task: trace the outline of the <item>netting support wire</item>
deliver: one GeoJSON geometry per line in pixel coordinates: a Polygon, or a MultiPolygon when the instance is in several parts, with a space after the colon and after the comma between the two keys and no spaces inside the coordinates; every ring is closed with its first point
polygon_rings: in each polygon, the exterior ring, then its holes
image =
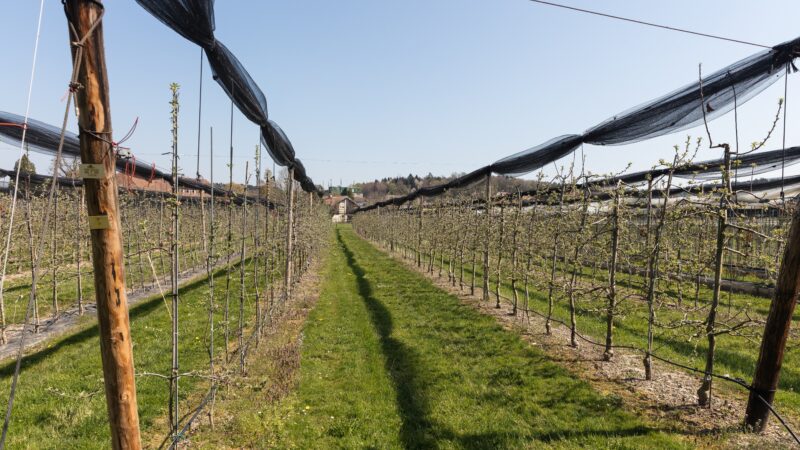
{"type": "Polygon", "coordinates": [[[203,71],[204,51],[201,47],[200,52],[199,83],[198,117],[197,146],[196,175],[196,176],[199,181],[201,177],[199,170],[200,160],[201,135],[202,115],[202,105],[203,83],[203,71]]]}
{"type": "MultiPolygon", "coordinates": [[[[216,231],[215,222],[215,190],[211,188],[209,227],[209,238],[207,258],[207,269],[209,292],[209,353],[209,369],[211,377],[211,387],[212,391],[216,390],[214,358],[214,297],[214,265],[216,264],[215,255],[215,235],[216,231]]],[[[213,155],[213,127],[210,127],[209,149],[210,153],[209,159],[210,163],[210,175],[209,182],[212,187],[214,186],[213,155]]],[[[209,411],[209,419],[213,429],[213,411],[215,396],[212,392],[211,404],[209,411]]]]}
{"type": "MultiPolygon", "coordinates": [[[[4,282],[10,248],[17,199],[20,174],[22,166],[21,159],[24,154],[28,119],[29,119],[33,85],[35,77],[41,31],[41,27],[45,0],[41,0],[37,22],[37,27],[32,60],[31,74],[29,82],[25,114],[18,158],[19,162],[16,169],[14,187],[7,238],[3,258],[2,271],[0,275],[0,314],[2,314],[2,329],[0,333],[5,334],[5,316],[3,296],[4,282]]],[[[20,337],[20,345],[6,411],[0,443],[0,449],[4,448],[13,405],[13,401],[21,363],[21,356],[25,333],[25,324],[29,320],[30,302],[26,311],[26,317],[20,337]]],[[[46,217],[49,216],[50,208],[46,208],[46,217]]],[[[70,107],[68,100],[67,112],[70,107]]],[[[63,128],[62,130],[62,144],[63,142],[63,128]]]]}
{"type": "MultiPolygon", "coordinates": [[[[16,204],[18,196],[18,189],[21,167],[22,166],[19,162],[16,169],[14,186],[9,221],[8,230],[3,257],[2,268],[0,272],[0,321],[2,341],[5,341],[5,314],[4,299],[3,295],[4,291],[4,284],[10,248],[16,208],[16,204]]],[[[44,0],[41,0],[39,13],[32,61],[31,74],[29,82],[26,109],[23,123],[21,126],[22,132],[18,156],[17,160],[20,161],[25,152],[25,145],[28,129],[27,125],[30,113],[30,108],[32,96],[32,92],[36,70],[44,4],[44,0]]],[[[2,441],[0,441],[0,449],[3,446],[2,441]]]]}
{"type": "Polygon", "coordinates": [[[528,0],[532,2],[589,14],[638,24],[678,32],[725,41],[768,49],[773,47],[751,42],[727,37],[700,32],[664,25],[624,17],[570,6],[541,0],[528,0]]]}
{"type": "Polygon", "coordinates": [[[785,71],[784,96],[784,108],[782,146],[783,153],[781,167],[781,186],[780,197],[784,207],[785,207],[785,170],[786,148],[787,117],[788,101],[788,81],[791,63],[787,63],[785,71]]]}

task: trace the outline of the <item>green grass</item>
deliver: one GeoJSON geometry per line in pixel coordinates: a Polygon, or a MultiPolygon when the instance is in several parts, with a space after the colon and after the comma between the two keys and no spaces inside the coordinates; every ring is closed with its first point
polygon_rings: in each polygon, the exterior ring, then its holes
{"type": "MultiPolygon", "coordinates": [[[[754,340],[728,334],[717,336],[715,372],[740,378],[747,381],[751,380],[759,352],[758,336],[754,340]]],[[[690,335],[699,329],[690,327],[675,330],[657,328],[654,340],[654,353],[665,358],[700,369],[704,367],[707,340],[704,335],[690,340],[690,335]]],[[[793,419],[800,418],[800,349],[791,339],[786,350],[775,404],[779,411],[793,419]]],[[[625,345],[645,348],[647,332],[647,305],[643,300],[629,299],[622,304],[625,314],[617,317],[614,322],[614,344],[625,345]]],[[[578,332],[603,343],[606,330],[605,311],[606,300],[601,296],[594,298],[579,297],[576,306],[576,319],[578,332]]],[[[741,294],[730,294],[722,292],[719,310],[723,316],[730,309],[735,312],[746,307],[754,318],[765,319],[770,307],[770,299],[741,294]]],[[[542,314],[547,312],[547,292],[530,285],[529,308],[542,314]]],[[[569,323],[569,312],[567,303],[562,292],[557,288],[554,294],[553,318],[569,323]]],[[[581,278],[584,282],[600,285],[607,283],[608,272],[584,266],[581,278]]],[[[618,272],[618,285],[641,292],[642,276],[618,272]]],[[[658,320],[662,323],[682,319],[683,312],[665,306],[658,309],[658,320]]],[[[687,282],[682,284],[685,307],[692,306],[694,299],[694,284],[687,282]]],[[[699,305],[706,306],[710,303],[712,291],[703,285],[700,290],[699,305]]],[[[674,302],[677,297],[677,283],[673,281],[661,299],[674,302]]],[[[475,270],[476,282],[476,293],[480,293],[482,282],[482,264],[479,260],[475,270]]],[[[496,274],[493,268],[490,277],[490,302],[495,303],[496,274]]],[[[501,296],[512,298],[511,284],[504,278],[501,288],[501,296]]],[[[732,389],[742,392],[741,388],[717,379],[714,383],[715,388],[732,389]]],[[[465,283],[471,279],[471,265],[465,262],[465,283]]],[[[525,295],[521,281],[517,289],[521,306],[525,295]]],[[[558,283],[563,283],[565,265],[561,265],[558,283]]],[[[540,277],[550,277],[545,268],[538,268],[540,277]]],[[[800,317],[799,310],[793,317],[794,326],[800,317]]],[[[703,319],[706,312],[705,308],[695,318],[703,319]]],[[[438,257],[434,264],[434,273],[438,273],[438,257]]],[[[448,261],[446,257],[444,275],[446,276],[448,261]]],[[[423,267],[428,263],[427,258],[423,258],[423,267]]],[[[756,335],[760,334],[762,328],[757,328],[756,335]]],[[[588,345],[579,340],[580,345],[588,345]]],[[[456,263],[456,275],[459,270],[456,263]]]]}
{"type": "MultiPolygon", "coordinates": [[[[160,277],[169,277],[169,257],[154,251],[151,257],[153,268],[145,256],[125,257],[126,273],[126,284],[129,292],[139,293],[143,288],[156,288],[153,279],[153,270],[160,277]]],[[[14,280],[6,280],[3,291],[6,311],[6,324],[21,324],[24,320],[32,285],[29,267],[26,271],[13,274],[14,280]]],[[[60,314],[71,308],[78,308],[78,298],[77,267],[73,260],[63,259],[65,266],[58,269],[56,277],[57,285],[56,294],[60,314]]],[[[55,311],[53,303],[53,275],[47,259],[38,273],[37,286],[37,303],[40,322],[51,319],[55,311]]],[[[90,257],[85,257],[82,263],[82,280],[81,289],[84,305],[94,302],[94,288],[92,270],[92,262],[90,257]]],[[[189,251],[182,249],[180,257],[183,271],[187,272],[197,268],[205,269],[205,262],[192,258],[189,251]]],[[[162,280],[161,285],[166,289],[169,283],[162,280]]]]}
{"type": "Polygon", "coordinates": [[[503,330],[494,319],[478,313],[357,237],[349,226],[337,227],[338,245],[331,246],[318,304],[305,326],[299,386],[295,393],[273,406],[253,402],[252,410],[240,412],[261,417],[231,436],[231,445],[253,448],[487,448],[683,448],[691,446],[675,434],[649,426],[642,418],[623,411],[621,399],[598,393],[512,333],[503,330]]]}
{"type": "MultiPolygon", "coordinates": [[[[97,326],[93,324],[67,337],[53,341],[24,359],[7,442],[7,448],[109,448],[110,435],[104,393],[97,326]]],[[[130,312],[134,355],[137,373],[146,372],[168,374],[171,366],[171,323],[164,303],[160,296],[133,307],[130,312]]],[[[206,370],[208,366],[207,345],[207,280],[203,279],[190,284],[180,290],[180,359],[181,373],[206,370]]],[[[165,423],[168,401],[168,382],[160,377],[137,377],[137,393],[142,436],[145,443],[158,443],[168,432],[165,423]]],[[[225,270],[220,270],[216,276],[215,351],[218,356],[224,353],[222,329],[225,270]]],[[[208,389],[208,381],[198,378],[181,378],[182,415],[195,406],[186,400],[198,392],[208,389]]],[[[239,311],[239,267],[234,267],[231,280],[231,341],[235,342],[239,311]]],[[[11,361],[0,368],[0,404],[6,405],[14,365],[11,361]]],[[[251,294],[246,301],[244,314],[246,326],[252,323],[254,307],[251,294]]],[[[246,287],[252,286],[252,265],[248,263],[246,287]]]]}

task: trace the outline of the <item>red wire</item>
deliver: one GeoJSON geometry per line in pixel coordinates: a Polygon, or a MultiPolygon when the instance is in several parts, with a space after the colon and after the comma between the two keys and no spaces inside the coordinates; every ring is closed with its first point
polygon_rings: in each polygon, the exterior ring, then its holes
{"type": "Polygon", "coordinates": [[[0,122],[0,126],[18,127],[19,128],[26,129],[28,125],[24,124],[12,123],[8,123],[0,122]]]}

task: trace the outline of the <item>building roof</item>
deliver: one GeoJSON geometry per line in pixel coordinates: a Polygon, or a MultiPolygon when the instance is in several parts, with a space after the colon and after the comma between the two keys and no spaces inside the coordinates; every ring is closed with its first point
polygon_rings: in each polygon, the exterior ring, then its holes
{"type": "Polygon", "coordinates": [[[347,196],[328,196],[330,197],[325,197],[323,200],[326,205],[330,206],[334,206],[344,200],[348,200],[353,203],[357,203],[351,198],[347,196]]]}

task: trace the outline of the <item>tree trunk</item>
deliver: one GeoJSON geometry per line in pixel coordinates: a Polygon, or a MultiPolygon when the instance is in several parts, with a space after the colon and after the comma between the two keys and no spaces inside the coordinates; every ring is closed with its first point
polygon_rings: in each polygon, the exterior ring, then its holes
{"type": "Polygon", "coordinates": [[[713,373],[716,344],[716,318],[721,292],[721,280],[723,264],[725,241],[725,234],[729,211],[729,198],[731,190],[730,168],[731,170],[730,150],[727,144],[723,144],[724,148],[723,190],[718,211],[718,222],[715,254],[714,283],[711,304],[706,322],[706,333],[708,344],[703,382],[697,392],[698,405],[706,407],[711,407],[712,372],[713,373]]]}
{"type": "MultiPolygon", "coordinates": [[[[647,348],[644,360],[645,376],[646,380],[652,380],[652,357],[653,337],[655,317],[655,292],[658,275],[658,267],[661,248],[661,240],[667,212],[670,196],[669,192],[673,178],[674,169],[679,161],[677,154],[669,171],[668,178],[663,197],[664,201],[660,210],[658,222],[655,230],[653,246],[648,261],[647,282],[648,280],[647,293],[648,315],[647,348]]],[[[649,197],[652,202],[652,189],[649,189],[649,197]]],[[[652,188],[652,182],[648,185],[652,188]]],[[[649,222],[649,212],[648,214],[648,224],[649,222]]]]}
{"type": "Polygon", "coordinates": [[[611,248],[611,254],[609,264],[609,283],[607,296],[608,300],[606,319],[606,332],[605,349],[603,357],[605,361],[610,361],[613,356],[613,322],[615,317],[617,296],[616,289],[616,277],[619,249],[619,236],[620,232],[619,221],[619,212],[621,201],[621,196],[620,194],[621,186],[619,182],[614,195],[614,205],[612,211],[612,225],[611,248]]]}

